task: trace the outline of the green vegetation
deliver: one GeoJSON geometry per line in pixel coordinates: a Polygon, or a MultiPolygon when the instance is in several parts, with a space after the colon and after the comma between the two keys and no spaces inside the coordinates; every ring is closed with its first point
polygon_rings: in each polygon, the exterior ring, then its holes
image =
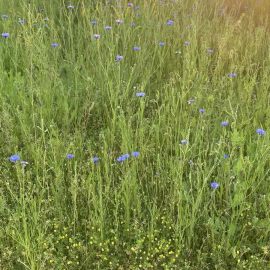
{"type": "Polygon", "coordinates": [[[267,1],[249,1],[247,5],[233,6],[227,1],[167,0],[134,0],[133,6],[126,1],[75,1],[71,4],[60,0],[38,1],[1,0],[0,7],[2,18],[0,22],[0,114],[0,177],[0,270],[30,269],[35,270],[51,269],[62,270],[149,270],[187,270],[270,269],[270,174],[270,112],[269,108],[270,70],[270,40],[267,1]],[[117,54],[123,58],[116,61],[117,54]]]}

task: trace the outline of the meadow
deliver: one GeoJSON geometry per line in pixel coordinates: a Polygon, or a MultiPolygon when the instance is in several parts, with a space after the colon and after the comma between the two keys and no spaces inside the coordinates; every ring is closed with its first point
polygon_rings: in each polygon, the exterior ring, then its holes
{"type": "Polygon", "coordinates": [[[270,112],[269,108],[270,68],[269,1],[174,0],[94,1],[81,0],[70,2],[59,0],[40,1],[0,0],[0,221],[0,270],[150,270],[245,270],[270,269],[270,112]]]}

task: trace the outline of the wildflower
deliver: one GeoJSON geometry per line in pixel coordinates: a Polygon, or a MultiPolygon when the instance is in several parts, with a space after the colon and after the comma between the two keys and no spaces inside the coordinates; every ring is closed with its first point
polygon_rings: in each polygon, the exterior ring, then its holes
{"type": "Polygon", "coordinates": [[[66,7],[70,10],[71,10],[75,8],[74,5],[70,4],[66,7]]]}
{"type": "Polygon", "coordinates": [[[133,7],[133,3],[130,2],[126,5],[129,7],[133,7]]]}
{"type": "Polygon", "coordinates": [[[186,46],[188,46],[192,43],[189,41],[185,41],[184,44],[186,46]]]}
{"type": "Polygon", "coordinates": [[[204,108],[200,108],[199,111],[201,114],[205,113],[205,109],[204,108]]]}
{"type": "Polygon", "coordinates": [[[231,73],[229,73],[228,76],[229,78],[233,78],[237,77],[237,73],[233,72],[231,73]]]}
{"type": "Polygon", "coordinates": [[[16,154],[11,156],[10,156],[9,160],[12,162],[14,162],[14,163],[20,160],[20,156],[16,154]]]}
{"type": "Polygon", "coordinates": [[[133,47],[133,51],[140,51],[141,49],[141,47],[135,46],[133,47]]]}
{"type": "Polygon", "coordinates": [[[119,156],[117,159],[118,162],[122,162],[128,159],[130,156],[129,154],[126,154],[119,156]]]}
{"type": "Polygon", "coordinates": [[[167,20],[167,23],[165,23],[169,26],[171,26],[175,23],[174,22],[173,20],[167,20]]]}
{"type": "Polygon", "coordinates": [[[5,32],[3,33],[2,34],[3,39],[4,38],[7,38],[11,35],[9,33],[5,32]]]}
{"type": "Polygon", "coordinates": [[[53,42],[52,44],[51,42],[51,47],[55,48],[59,46],[59,44],[55,42],[53,42]]]}
{"type": "Polygon", "coordinates": [[[136,95],[138,97],[144,97],[145,95],[145,93],[143,92],[137,92],[136,95]]]}
{"type": "Polygon", "coordinates": [[[216,189],[220,186],[219,185],[217,182],[212,182],[211,184],[211,188],[215,190],[216,189]]]}
{"type": "Polygon", "coordinates": [[[72,159],[76,156],[73,154],[67,154],[66,157],[68,159],[72,159]]]}
{"type": "Polygon", "coordinates": [[[210,48],[208,48],[207,51],[208,54],[213,54],[214,52],[214,50],[210,48]]]}
{"type": "Polygon", "coordinates": [[[140,153],[136,151],[135,151],[130,154],[134,157],[138,157],[140,153]]]}
{"type": "Polygon", "coordinates": [[[188,140],[184,139],[183,139],[179,142],[183,145],[184,145],[188,144],[188,140]]]}
{"type": "Polygon", "coordinates": [[[165,46],[165,42],[160,41],[159,44],[160,48],[161,47],[165,46]]]}
{"type": "Polygon", "coordinates": [[[195,101],[195,99],[193,98],[190,99],[186,102],[190,105],[194,103],[195,101]]]}
{"type": "Polygon", "coordinates": [[[122,61],[124,57],[120,55],[117,55],[115,59],[116,62],[118,62],[122,61]]]}
{"type": "Polygon", "coordinates": [[[106,29],[107,31],[112,29],[112,27],[107,25],[107,26],[104,27],[105,31],[106,29]]]}
{"type": "Polygon", "coordinates": [[[2,15],[1,16],[2,20],[7,20],[8,19],[8,15],[4,14],[2,15]]]}
{"type": "Polygon", "coordinates": [[[224,154],[224,159],[230,158],[229,157],[229,155],[228,154],[224,154]]]}
{"type": "Polygon", "coordinates": [[[229,125],[229,122],[227,121],[222,121],[221,124],[221,126],[225,126],[224,127],[229,125]]]}
{"type": "Polygon", "coordinates": [[[265,133],[266,133],[264,129],[258,128],[256,131],[257,134],[261,136],[265,135],[265,133]]]}
{"type": "Polygon", "coordinates": [[[97,25],[97,20],[94,19],[89,22],[94,26],[97,25]]]}
{"type": "Polygon", "coordinates": [[[92,160],[94,164],[98,163],[98,162],[100,158],[99,158],[95,156],[95,157],[92,158],[92,160]]]}
{"type": "Polygon", "coordinates": [[[123,20],[121,19],[116,19],[116,21],[115,21],[118,25],[123,24],[123,20]]]}
{"type": "Polygon", "coordinates": [[[93,38],[97,40],[100,39],[101,35],[99,34],[95,34],[94,33],[93,38]]]}

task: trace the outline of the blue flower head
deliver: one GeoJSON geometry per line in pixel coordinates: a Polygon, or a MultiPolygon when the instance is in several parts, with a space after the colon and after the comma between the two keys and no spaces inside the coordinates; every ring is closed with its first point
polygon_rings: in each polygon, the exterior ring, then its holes
{"type": "Polygon", "coordinates": [[[68,159],[72,159],[76,156],[73,154],[67,154],[66,157],[68,159]]]}
{"type": "Polygon", "coordinates": [[[133,3],[129,2],[128,2],[127,6],[129,7],[133,7],[133,3]]]}
{"type": "Polygon", "coordinates": [[[224,154],[224,159],[226,159],[230,157],[228,154],[224,154]]]}
{"type": "Polygon", "coordinates": [[[227,121],[222,121],[221,123],[221,127],[222,125],[224,127],[229,125],[229,122],[227,121]]]}
{"type": "Polygon", "coordinates": [[[51,47],[55,48],[59,46],[59,44],[55,42],[53,42],[52,44],[51,42],[51,47]]]}
{"type": "Polygon", "coordinates": [[[97,162],[101,159],[99,158],[95,156],[95,157],[92,158],[92,160],[94,164],[99,163],[97,162]]]}
{"type": "Polygon", "coordinates": [[[120,55],[118,55],[115,57],[115,61],[118,62],[122,61],[124,57],[120,55]]]}
{"type": "Polygon", "coordinates": [[[145,95],[145,93],[143,92],[137,92],[136,95],[138,97],[144,97],[145,95]]]}
{"type": "Polygon", "coordinates": [[[10,156],[9,160],[12,162],[14,162],[14,163],[20,160],[20,156],[16,154],[11,156],[10,156]]]}
{"type": "Polygon", "coordinates": [[[165,46],[165,42],[160,41],[159,44],[160,48],[161,47],[165,46]]]}
{"type": "Polygon", "coordinates": [[[2,34],[3,39],[4,38],[7,38],[11,35],[9,33],[5,32],[3,33],[2,34]]]}
{"type": "Polygon", "coordinates": [[[174,22],[173,20],[167,20],[167,23],[165,23],[169,26],[171,26],[175,23],[174,22]]]}
{"type": "Polygon", "coordinates": [[[199,111],[201,114],[205,113],[205,109],[201,108],[200,107],[199,111]]]}
{"type": "Polygon", "coordinates": [[[99,34],[95,34],[94,33],[93,38],[97,40],[100,39],[101,35],[99,34]]]}
{"type": "Polygon", "coordinates": [[[140,51],[141,49],[142,48],[138,46],[134,46],[133,49],[133,51],[140,51]]]}
{"type": "Polygon", "coordinates": [[[219,185],[217,182],[213,182],[209,185],[211,185],[211,188],[215,190],[216,189],[220,186],[219,185]]]}
{"type": "Polygon", "coordinates": [[[266,133],[264,129],[260,128],[259,127],[256,131],[257,134],[261,136],[265,135],[265,133],[266,133]]]}
{"type": "Polygon", "coordinates": [[[112,28],[113,27],[108,25],[103,28],[107,31],[108,31],[112,29],[112,28]]]}
{"type": "Polygon", "coordinates": [[[126,154],[119,156],[117,159],[118,162],[122,162],[128,159],[130,156],[129,154],[126,154]]]}
{"type": "Polygon", "coordinates": [[[140,152],[136,151],[135,151],[130,154],[134,157],[138,157],[140,154],[140,152]]]}
{"type": "Polygon", "coordinates": [[[233,72],[231,73],[229,73],[228,76],[230,78],[236,78],[237,77],[237,73],[233,72]]]}
{"type": "Polygon", "coordinates": [[[183,139],[179,142],[183,145],[184,145],[188,144],[188,140],[184,139],[183,139]]]}

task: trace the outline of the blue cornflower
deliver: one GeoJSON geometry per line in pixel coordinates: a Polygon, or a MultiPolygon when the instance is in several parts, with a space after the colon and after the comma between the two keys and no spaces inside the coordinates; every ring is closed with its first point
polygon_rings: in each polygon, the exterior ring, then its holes
{"type": "Polygon", "coordinates": [[[10,156],[9,160],[12,162],[14,162],[14,163],[20,160],[20,156],[16,154],[11,156],[10,156]]]}
{"type": "Polygon", "coordinates": [[[161,47],[165,46],[165,42],[160,41],[159,44],[160,48],[161,47]]]}
{"type": "Polygon", "coordinates": [[[219,185],[217,182],[212,182],[211,184],[211,188],[215,190],[216,189],[220,186],[219,185]]]}
{"type": "Polygon", "coordinates": [[[171,26],[175,23],[174,22],[173,20],[167,20],[167,23],[165,23],[169,26],[171,26]]]}
{"type": "Polygon", "coordinates": [[[199,111],[201,114],[205,113],[205,109],[204,108],[200,108],[199,111]]]}
{"type": "Polygon", "coordinates": [[[68,159],[72,159],[76,156],[73,154],[67,154],[66,157],[68,159]]]}
{"type": "Polygon", "coordinates": [[[228,154],[224,154],[224,159],[226,159],[230,157],[228,154]]]}
{"type": "Polygon", "coordinates": [[[137,92],[136,95],[138,97],[144,97],[145,95],[145,93],[143,92],[137,92]]]}
{"type": "Polygon", "coordinates": [[[100,39],[101,35],[99,34],[95,34],[94,33],[93,38],[97,40],[100,39]]]}
{"type": "Polygon", "coordinates": [[[7,38],[11,35],[9,33],[5,32],[3,33],[2,34],[3,39],[4,38],[7,38]]]}
{"type": "Polygon", "coordinates": [[[140,51],[141,49],[141,47],[135,46],[133,47],[133,51],[140,51]]]}
{"type": "Polygon", "coordinates": [[[229,122],[227,121],[222,121],[221,124],[221,126],[225,126],[224,127],[229,125],[229,122]]]}
{"type": "Polygon", "coordinates": [[[92,160],[94,164],[99,163],[97,162],[101,159],[99,158],[95,156],[95,157],[92,158],[92,160]]]}
{"type": "Polygon", "coordinates": [[[129,7],[133,7],[133,3],[129,2],[128,2],[127,6],[129,7]]]}
{"type": "Polygon", "coordinates": [[[51,47],[55,48],[59,46],[59,43],[53,42],[52,44],[51,42],[51,47]]]}
{"type": "Polygon", "coordinates": [[[265,135],[265,133],[266,133],[264,129],[260,128],[259,127],[256,131],[257,134],[261,136],[265,135]]]}
{"type": "Polygon", "coordinates": [[[183,145],[184,145],[188,144],[188,140],[184,139],[183,139],[179,142],[183,145]]]}
{"type": "Polygon", "coordinates": [[[97,25],[97,20],[94,19],[89,22],[94,26],[97,25]]]}
{"type": "Polygon", "coordinates": [[[138,157],[140,153],[141,152],[135,151],[130,154],[134,157],[138,157]]]}
{"type": "Polygon", "coordinates": [[[121,19],[116,19],[115,21],[118,25],[123,24],[123,20],[121,19]]]}
{"type": "Polygon", "coordinates": [[[120,55],[118,55],[115,57],[115,61],[118,62],[122,61],[124,57],[120,55]]]}
{"type": "Polygon", "coordinates": [[[119,156],[117,159],[118,162],[122,162],[129,158],[131,156],[129,154],[126,154],[119,156]]]}
{"type": "Polygon", "coordinates": [[[1,16],[2,20],[7,20],[9,18],[8,15],[4,14],[2,15],[1,16]]]}
{"type": "Polygon", "coordinates": [[[108,25],[104,27],[105,31],[106,29],[107,31],[112,29],[112,26],[108,26],[108,25]]]}
{"type": "Polygon", "coordinates": [[[233,72],[231,73],[229,73],[228,76],[229,78],[233,78],[237,77],[237,73],[233,72]]]}
{"type": "Polygon", "coordinates": [[[188,46],[192,43],[189,41],[185,41],[184,44],[186,46],[188,46]]]}

